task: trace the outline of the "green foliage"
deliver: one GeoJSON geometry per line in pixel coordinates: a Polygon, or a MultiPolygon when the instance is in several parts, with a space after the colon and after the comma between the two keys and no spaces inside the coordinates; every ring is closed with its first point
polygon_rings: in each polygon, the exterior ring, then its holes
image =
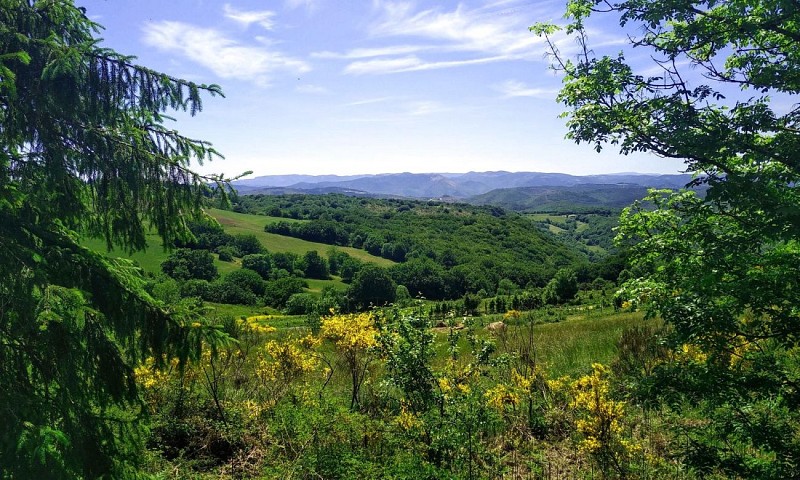
{"type": "Polygon", "coordinates": [[[348,291],[348,297],[353,303],[356,308],[367,308],[370,306],[382,306],[390,303],[394,301],[396,293],[396,285],[386,269],[372,265],[365,265],[356,275],[352,282],[348,291]]]}
{"type": "Polygon", "coordinates": [[[272,263],[270,255],[266,253],[254,254],[242,256],[242,267],[256,272],[264,279],[268,279],[272,270],[272,263]]]}
{"type": "Polygon", "coordinates": [[[544,303],[549,304],[562,304],[573,299],[578,292],[578,284],[577,277],[574,271],[567,269],[560,269],[549,283],[546,286],[542,293],[544,303]]]}
{"type": "MultiPolygon", "coordinates": [[[[394,267],[393,277],[397,283],[405,285],[415,297],[420,291],[428,299],[453,299],[484,289],[494,291],[500,278],[508,278],[518,285],[544,285],[558,268],[576,263],[585,257],[574,248],[565,246],[551,236],[531,229],[531,223],[526,217],[494,207],[481,207],[403,200],[360,198],[332,194],[314,195],[244,196],[240,198],[241,205],[249,212],[275,213],[274,208],[280,209],[284,217],[302,218],[305,222],[268,223],[265,228],[269,232],[317,241],[328,241],[332,244],[364,249],[369,253],[402,263],[394,267]],[[413,267],[402,266],[414,262],[413,267]]],[[[350,278],[349,274],[342,271],[340,276],[350,278]]],[[[336,262],[339,271],[341,262],[336,262]]]]}
{"type": "Polygon", "coordinates": [[[303,270],[305,278],[321,279],[325,279],[329,278],[328,262],[315,251],[308,251],[299,262],[299,267],[303,270]]]}
{"type": "Polygon", "coordinates": [[[702,422],[684,428],[682,434],[691,440],[685,453],[688,463],[706,473],[716,472],[735,477],[785,478],[798,476],[797,446],[786,430],[798,428],[796,380],[800,323],[798,279],[800,275],[800,171],[797,160],[799,111],[784,106],[796,101],[800,63],[800,8],[782,1],[737,1],[659,4],[630,0],[611,4],[580,0],[569,2],[567,33],[575,36],[582,47],[575,61],[562,58],[555,49],[552,27],[535,29],[548,40],[566,83],[558,98],[567,105],[569,136],[578,142],[592,143],[598,151],[607,143],[618,145],[622,153],[644,151],[684,160],[688,169],[697,175],[692,185],[708,186],[704,199],[691,192],[652,191],[646,204],[638,203],[622,212],[619,241],[630,247],[631,269],[624,291],[633,306],[644,307],[651,316],[661,316],[673,329],[674,359],[654,369],[642,382],[649,382],[684,413],[694,404],[702,422]],[[624,53],[597,57],[587,40],[585,23],[596,8],[616,15],[622,27],[640,27],[643,34],[630,40],[657,63],[658,75],[638,73],[624,53]],[[774,434],[773,441],[765,441],[763,432],[774,434]],[[775,414],[767,417],[759,413],[768,410],[775,414]]]}
{"type": "Polygon", "coordinates": [[[128,262],[109,260],[76,244],[80,234],[101,237],[108,248],[115,246],[130,251],[146,246],[148,226],[153,228],[166,246],[192,237],[185,224],[191,217],[198,217],[207,182],[219,178],[204,178],[189,169],[190,162],[210,160],[217,154],[207,143],[186,138],[165,123],[163,112],[178,109],[194,114],[201,109],[200,93],[220,94],[219,88],[186,82],[133,64],[133,59],[99,46],[95,34],[101,28],[69,1],[36,2],[1,0],[0,5],[0,197],[0,371],[0,469],[4,478],[119,478],[135,476],[140,461],[143,435],[137,389],[131,368],[142,355],[186,357],[197,352],[197,340],[211,329],[185,329],[183,325],[197,315],[185,306],[171,306],[172,316],[146,292],[139,271],[128,262]]]}
{"type": "Polygon", "coordinates": [[[233,262],[235,256],[240,253],[234,248],[229,246],[218,247],[215,251],[218,255],[218,260],[226,262],[233,262]]]}
{"type": "Polygon", "coordinates": [[[180,293],[182,297],[209,298],[209,291],[210,285],[207,280],[191,279],[183,282],[180,286],[180,293]]]}
{"type": "Polygon", "coordinates": [[[210,252],[206,250],[177,249],[160,265],[163,272],[173,278],[180,280],[198,279],[211,281],[218,277],[218,272],[214,263],[214,259],[210,252]]]}
{"type": "Polygon", "coordinates": [[[428,323],[422,318],[404,317],[391,325],[380,335],[379,340],[380,347],[385,356],[388,379],[402,392],[403,398],[413,413],[426,412],[435,399],[435,391],[436,381],[431,367],[431,363],[435,353],[433,346],[434,336],[428,329],[428,323]]]}
{"type": "Polygon", "coordinates": [[[270,281],[265,284],[264,295],[264,300],[266,304],[278,308],[284,308],[287,302],[291,296],[298,293],[302,293],[307,286],[307,282],[299,278],[291,277],[286,277],[270,281]]]}
{"type": "Polygon", "coordinates": [[[258,238],[253,234],[238,234],[233,236],[233,245],[238,251],[240,256],[265,253],[265,249],[258,238]]]}
{"type": "Polygon", "coordinates": [[[288,315],[303,315],[314,312],[316,305],[317,296],[307,293],[295,293],[289,297],[286,303],[284,312],[288,315]]]}
{"type": "Polygon", "coordinates": [[[224,282],[236,285],[258,296],[263,295],[265,288],[265,283],[257,272],[246,268],[242,268],[229,273],[221,280],[224,282]]]}

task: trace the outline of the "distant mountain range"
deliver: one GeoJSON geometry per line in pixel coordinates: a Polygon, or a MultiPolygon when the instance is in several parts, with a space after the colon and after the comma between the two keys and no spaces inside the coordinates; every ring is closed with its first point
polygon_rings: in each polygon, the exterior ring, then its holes
{"type": "Polygon", "coordinates": [[[407,173],[345,176],[327,175],[281,175],[263,176],[238,181],[233,184],[240,194],[269,194],[304,193],[308,194],[341,193],[352,195],[384,196],[429,199],[449,199],[474,203],[492,203],[490,192],[500,189],[528,189],[517,192],[495,192],[493,197],[519,197],[513,201],[526,203],[522,197],[554,195],[556,191],[573,191],[590,204],[593,200],[589,192],[597,190],[586,185],[602,186],[602,195],[623,201],[627,191],[631,194],[643,192],[643,187],[660,188],[682,188],[692,179],[690,174],[663,175],[627,173],[579,176],[557,173],[519,172],[497,171],[493,172],[445,173],[407,173]],[[544,190],[531,187],[551,187],[544,190]]]}

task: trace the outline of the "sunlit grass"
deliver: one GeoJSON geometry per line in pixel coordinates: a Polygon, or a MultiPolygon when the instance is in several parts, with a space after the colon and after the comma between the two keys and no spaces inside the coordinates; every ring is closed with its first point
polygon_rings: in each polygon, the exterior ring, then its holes
{"type": "Polygon", "coordinates": [[[617,344],[624,330],[631,327],[646,323],[641,312],[619,313],[599,317],[575,319],[561,322],[534,326],[534,340],[537,358],[542,362],[551,377],[584,373],[594,362],[608,364],[617,356],[617,344]]]}
{"type": "MultiPolygon", "coordinates": [[[[228,234],[254,234],[270,252],[286,252],[302,255],[309,251],[316,251],[322,256],[327,256],[327,252],[331,249],[331,245],[307,241],[300,239],[265,232],[264,227],[268,224],[280,221],[299,222],[296,220],[239,213],[209,208],[208,213],[215,218],[224,228],[228,234]]],[[[393,261],[372,255],[364,250],[338,246],[337,249],[357,259],[382,266],[393,266],[393,261]]]]}

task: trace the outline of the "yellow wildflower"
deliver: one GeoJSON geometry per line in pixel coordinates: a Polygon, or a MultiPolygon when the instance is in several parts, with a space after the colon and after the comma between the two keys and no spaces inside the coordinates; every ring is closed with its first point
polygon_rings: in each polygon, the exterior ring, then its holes
{"type": "Polygon", "coordinates": [[[519,403],[519,396],[509,387],[503,384],[498,384],[493,388],[486,391],[484,395],[486,397],[487,405],[501,412],[505,410],[507,406],[516,407],[519,403]]]}
{"type": "Polygon", "coordinates": [[[421,419],[411,412],[407,411],[406,405],[402,405],[400,414],[395,418],[395,423],[402,428],[405,432],[422,426],[423,423],[421,419]]]}
{"type": "Polygon", "coordinates": [[[276,329],[270,325],[266,323],[271,317],[266,315],[258,315],[245,318],[240,324],[243,330],[259,334],[267,334],[276,331],[276,329]]]}

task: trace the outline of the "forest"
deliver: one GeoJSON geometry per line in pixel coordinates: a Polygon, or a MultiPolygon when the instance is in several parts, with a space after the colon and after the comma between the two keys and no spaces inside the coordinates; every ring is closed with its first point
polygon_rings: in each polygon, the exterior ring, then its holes
{"type": "Polygon", "coordinates": [[[188,478],[643,478],[800,478],[800,149],[798,89],[800,10],[792,1],[669,2],[568,0],[563,26],[538,22],[530,28],[548,47],[552,66],[565,80],[558,99],[564,106],[569,140],[625,154],[644,151],[683,161],[694,178],[684,190],[651,190],[615,215],[559,205],[557,212],[516,212],[496,206],[326,195],[240,196],[230,188],[231,177],[196,173],[195,165],[222,157],[210,144],[174,130],[170,113],[200,114],[205,100],[222,101],[223,89],[152,70],[98,43],[99,24],[69,0],[0,0],[0,380],[0,479],[188,478]],[[613,16],[621,28],[638,27],[628,46],[656,62],[657,74],[644,75],[626,55],[596,55],[587,26],[597,16],[613,16]],[[565,37],[581,47],[567,54],[558,49],[565,37]]]}

